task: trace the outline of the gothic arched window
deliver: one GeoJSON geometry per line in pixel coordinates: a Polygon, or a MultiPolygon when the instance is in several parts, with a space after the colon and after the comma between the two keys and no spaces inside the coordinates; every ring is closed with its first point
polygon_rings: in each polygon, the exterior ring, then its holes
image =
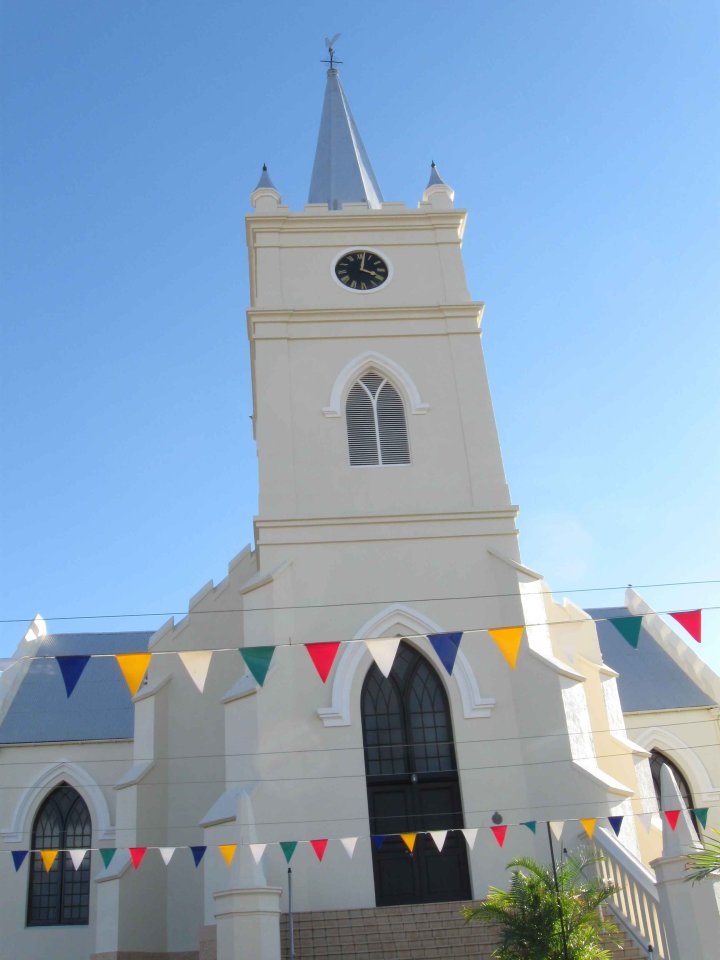
{"type": "MultiPolygon", "coordinates": [[[[694,804],[689,784],[683,774],[673,761],[656,749],[651,749],[649,763],[655,792],[659,808],[663,809],[661,801],[661,769],[663,765],[667,765],[674,775],[681,797],[688,811],[692,811],[694,804]]],[[[698,834],[700,833],[696,816],[691,812],[691,818],[698,834]]]]}
{"type": "Polygon", "coordinates": [[[27,925],[83,925],[89,923],[90,855],[89,849],[78,871],[74,869],[68,850],[73,848],[86,849],[91,846],[92,832],[90,815],[87,806],[79,793],[66,783],[62,783],[48,795],[37,814],[33,825],[27,915],[27,925]],[[60,850],[50,872],[46,871],[39,851],[45,849],[60,850]]]}
{"type": "Polygon", "coordinates": [[[380,374],[370,371],[362,376],[350,389],[346,403],[346,416],[350,462],[351,466],[365,466],[406,464],[410,462],[408,438],[404,407],[401,397],[393,384],[380,374]]]}

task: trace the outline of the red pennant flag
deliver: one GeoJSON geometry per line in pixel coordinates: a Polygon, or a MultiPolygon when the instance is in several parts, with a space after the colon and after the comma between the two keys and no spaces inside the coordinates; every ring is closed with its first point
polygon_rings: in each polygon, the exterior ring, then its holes
{"type": "Polygon", "coordinates": [[[505,841],[507,829],[507,825],[503,825],[499,826],[492,826],[491,829],[499,846],[502,847],[505,841]]]}
{"type": "Polygon", "coordinates": [[[325,684],[338,650],[340,646],[340,642],[328,642],[326,643],[309,643],[305,644],[306,649],[312,660],[319,675],[325,684]]]}
{"type": "Polygon", "coordinates": [[[317,839],[310,841],[311,845],[312,846],[319,861],[322,861],[328,843],[328,839],[317,839]]]}
{"type": "Polygon", "coordinates": [[[672,613],[670,614],[699,644],[701,641],[701,615],[702,611],[700,609],[696,610],[672,613]]]}
{"type": "Polygon", "coordinates": [[[137,870],[141,862],[147,851],[147,847],[137,847],[135,848],[129,848],[129,852],[131,857],[134,869],[137,870]]]}
{"type": "Polygon", "coordinates": [[[680,814],[680,810],[668,810],[664,812],[667,820],[673,832],[676,828],[677,824],[680,814]]]}

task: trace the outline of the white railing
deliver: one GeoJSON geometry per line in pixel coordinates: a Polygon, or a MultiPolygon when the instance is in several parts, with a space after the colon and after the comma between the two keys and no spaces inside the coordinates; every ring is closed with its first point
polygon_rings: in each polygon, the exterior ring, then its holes
{"type": "Polygon", "coordinates": [[[597,865],[598,876],[616,888],[616,893],[606,902],[620,927],[625,927],[653,960],[670,960],[664,928],[659,911],[659,899],[654,875],[609,833],[600,828],[594,832],[593,841],[603,859],[597,865]]]}

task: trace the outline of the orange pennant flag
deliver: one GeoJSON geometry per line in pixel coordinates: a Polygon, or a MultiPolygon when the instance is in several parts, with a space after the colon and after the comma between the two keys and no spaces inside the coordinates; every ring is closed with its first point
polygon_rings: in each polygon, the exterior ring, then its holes
{"type": "Polygon", "coordinates": [[[40,853],[46,872],[49,873],[58,855],[59,850],[55,849],[56,850],[41,850],[40,853]]]}
{"type": "Polygon", "coordinates": [[[515,670],[517,659],[524,630],[523,626],[489,629],[488,632],[499,648],[512,670],[515,670]]]}
{"type": "Polygon", "coordinates": [[[580,818],[580,822],[589,838],[592,839],[596,823],[596,818],[580,818]]]}
{"type": "Polygon", "coordinates": [[[224,859],[228,867],[230,866],[236,852],[237,844],[225,844],[217,846],[224,859]]]}
{"type": "Polygon", "coordinates": [[[410,853],[412,853],[414,849],[417,833],[401,833],[401,837],[410,853]]]}
{"type": "Polygon", "coordinates": [[[116,655],[115,657],[122,672],[131,694],[133,697],[137,694],[146,672],[152,655],[148,653],[136,653],[134,654],[126,654],[116,655]]]}

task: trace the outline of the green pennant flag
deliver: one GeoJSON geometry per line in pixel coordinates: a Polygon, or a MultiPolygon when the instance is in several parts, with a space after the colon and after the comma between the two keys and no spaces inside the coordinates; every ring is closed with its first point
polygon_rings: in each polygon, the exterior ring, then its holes
{"type": "Polygon", "coordinates": [[[535,834],[536,832],[537,821],[533,820],[521,822],[520,826],[521,825],[525,826],[535,834]]]}
{"type": "Polygon", "coordinates": [[[100,852],[105,868],[107,868],[112,860],[116,852],[116,848],[100,848],[100,852]]]}
{"type": "Polygon", "coordinates": [[[282,850],[285,857],[287,863],[289,864],[297,846],[298,841],[281,841],[280,846],[282,850]]]}
{"type": "Polygon", "coordinates": [[[628,617],[608,618],[608,620],[618,631],[623,637],[633,648],[637,648],[639,640],[640,631],[642,623],[642,616],[626,616],[628,617]]]}
{"type": "Polygon", "coordinates": [[[254,647],[238,648],[247,666],[257,683],[262,687],[264,683],[275,648],[274,646],[258,646],[254,647]]]}
{"type": "Polygon", "coordinates": [[[702,825],[703,829],[707,829],[707,824],[708,808],[694,808],[690,811],[702,825]]]}

